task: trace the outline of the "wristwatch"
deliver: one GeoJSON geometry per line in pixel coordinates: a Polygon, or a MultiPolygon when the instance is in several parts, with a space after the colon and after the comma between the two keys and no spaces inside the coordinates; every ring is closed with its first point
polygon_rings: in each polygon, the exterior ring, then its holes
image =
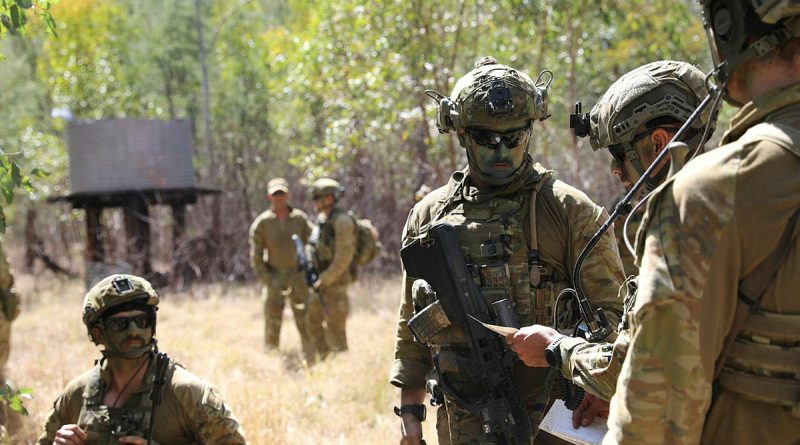
{"type": "Polygon", "coordinates": [[[544,352],[545,358],[549,366],[553,368],[561,368],[561,354],[559,345],[563,339],[567,338],[566,336],[562,335],[548,345],[544,352]]]}
{"type": "Polygon", "coordinates": [[[401,405],[400,407],[396,406],[394,408],[394,412],[399,418],[404,414],[411,414],[415,416],[420,422],[425,421],[426,417],[426,406],[422,404],[415,404],[411,405],[401,405]]]}

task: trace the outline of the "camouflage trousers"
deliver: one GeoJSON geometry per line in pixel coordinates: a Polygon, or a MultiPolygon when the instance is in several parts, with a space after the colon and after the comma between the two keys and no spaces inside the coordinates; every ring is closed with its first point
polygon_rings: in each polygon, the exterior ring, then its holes
{"type": "Polygon", "coordinates": [[[325,357],[331,352],[347,351],[346,322],[349,310],[347,290],[348,284],[338,284],[328,288],[321,292],[327,309],[327,314],[320,301],[319,295],[312,296],[309,303],[307,326],[312,345],[321,358],[325,357]]]}
{"type": "Polygon", "coordinates": [[[278,348],[284,308],[288,299],[292,309],[296,326],[300,336],[303,352],[307,357],[311,352],[311,344],[308,337],[306,325],[307,313],[307,303],[309,291],[304,279],[303,273],[295,270],[290,271],[272,270],[269,283],[264,285],[262,292],[262,297],[265,322],[265,345],[270,348],[278,348]]]}
{"type": "MultiPolygon", "coordinates": [[[[530,445],[569,445],[570,443],[542,431],[538,431],[538,427],[544,415],[556,399],[546,395],[556,393],[555,372],[544,368],[528,368],[517,362],[514,374],[515,386],[521,390],[517,395],[521,398],[529,417],[534,433],[530,440],[530,445]]],[[[438,408],[436,426],[439,445],[492,445],[496,443],[487,437],[483,430],[482,425],[478,417],[461,407],[445,396],[445,403],[438,408]]]]}

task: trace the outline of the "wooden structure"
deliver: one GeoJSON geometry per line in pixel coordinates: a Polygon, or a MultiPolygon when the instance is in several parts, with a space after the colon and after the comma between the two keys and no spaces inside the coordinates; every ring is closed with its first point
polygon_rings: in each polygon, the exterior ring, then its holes
{"type": "Polygon", "coordinates": [[[170,121],[124,119],[87,122],[71,122],[68,129],[71,194],[64,196],[50,198],[50,202],[67,201],[75,208],[85,210],[87,283],[92,281],[92,266],[107,263],[110,259],[104,247],[105,229],[102,224],[102,211],[107,208],[119,208],[123,209],[127,257],[133,273],[148,276],[153,275],[150,244],[150,205],[167,205],[171,207],[173,218],[173,252],[177,251],[185,230],[187,205],[195,203],[199,196],[218,193],[218,190],[196,187],[194,183],[195,172],[192,163],[192,138],[190,122],[185,120],[170,121]]]}

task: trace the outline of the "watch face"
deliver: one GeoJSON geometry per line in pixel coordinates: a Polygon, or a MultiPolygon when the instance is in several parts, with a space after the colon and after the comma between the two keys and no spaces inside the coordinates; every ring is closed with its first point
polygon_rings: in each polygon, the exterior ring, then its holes
{"type": "Polygon", "coordinates": [[[549,347],[545,350],[545,358],[547,362],[551,367],[555,367],[557,365],[556,354],[554,350],[549,347]]]}

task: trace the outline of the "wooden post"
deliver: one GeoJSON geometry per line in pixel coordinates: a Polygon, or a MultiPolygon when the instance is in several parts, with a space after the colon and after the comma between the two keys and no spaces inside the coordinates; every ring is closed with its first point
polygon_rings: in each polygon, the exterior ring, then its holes
{"type": "Polygon", "coordinates": [[[186,208],[183,202],[171,204],[172,218],[173,216],[172,237],[173,258],[176,256],[181,245],[185,231],[186,223],[186,208]]]}
{"type": "Polygon", "coordinates": [[[105,261],[105,253],[103,239],[103,228],[101,220],[102,212],[102,207],[91,206],[87,206],[85,210],[86,212],[86,250],[85,255],[86,261],[90,263],[101,262],[105,261]]]}
{"type": "Polygon", "coordinates": [[[128,260],[133,267],[135,273],[144,276],[152,273],[150,253],[150,233],[149,210],[147,204],[143,198],[136,198],[128,201],[123,207],[124,217],[124,221],[127,243],[127,252],[128,260]]]}

